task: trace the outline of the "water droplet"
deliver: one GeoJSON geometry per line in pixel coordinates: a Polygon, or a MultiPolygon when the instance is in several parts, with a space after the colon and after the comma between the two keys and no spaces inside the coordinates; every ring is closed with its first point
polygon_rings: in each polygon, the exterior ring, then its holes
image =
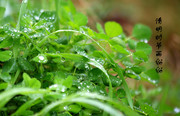
{"type": "Polygon", "coordinates": [[[180,108],[175,107],[174,110],[175,113],[180,113],[180,108]]]}
{"type": "Polygon", "coordinates": [[[34,17],[36,18],[34,19],[39,20],[39,17],[37,16],[34,17]]]}
{"type": "Polygon", "coordinates": [[[60,52],[61,51],[56,51],[56,54],[59,54],[60,52]]]}
{"type": "Polygon", "coordinates": [[[81,89],[81,86],[78,86],[78,89],[81,89]]]}
{"type": "Polygon", "coordinates": [[[89,69],[89,65],[87,64],[85,64],[85,68],[88,69],[89,69]]]}
{"type": "Polygon", "coordinates": [[[100,89],[100,93],[104,94],[103,93],[105,92],[101,90],[100,89]]]}
{"type": "Polygon", "coordinates": [[[41,54],[43,55],[38,55],[38,62],[41,63],[46,63],[48,61],[45,55],[41,54]]]}
{"type": "Polygon", "coordinates": [[[63,56],[61,59],[61,62],[65,62],[65,58],[63,56]]]}
{"type": "Polygon", "coordinates": [[[40,61],[41,60],[44,60],[44,56],[39,56],[40,61]]]}
{"type": "Polygon", "coordinates": [[[68,110],[68,106],[64,106],[64,110],[68,110]]]}
{"type": "Polygon", "coordinates": [[[148,43],[148,40],[144,39],[146,40],[140,40],[141,42],[148,43]]]}
{"type": "Polygon", "coordinates": [[[55,90],[57,90],[55,89],[59,86],[56,84],[52,85],[48,88],[55,90]]]}
{"type": "Polygon", "coordinates": [[[61,92],[65,92],[66,88],[67,87],[63,86],[62,85],[61,92]]]}

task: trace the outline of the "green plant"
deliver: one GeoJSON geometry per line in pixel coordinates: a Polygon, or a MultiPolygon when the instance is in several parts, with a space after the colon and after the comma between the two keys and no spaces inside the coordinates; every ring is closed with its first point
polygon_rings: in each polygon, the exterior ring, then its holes
{"type": "MultiPolygon", "coordinates": [[[[3,24],[0,29],[0,59],[1,63],[0,74],[0,104],[1,115],[34,115],[38,116],[47,115],[65,115],[69,116],[74,115],[107,115],[107,114],[120,116],[123,115],[134,116],[142,114],[143,115],[157,115],[157,111],[151,106],[147,100],[137,96],[141,94],[143,95],[147,93],[142,85],[139,90],[133,90],[129,88],[125,78],[132,78],[138,80],[144,80],[157,85],[159,77],[154,68],[148,69],[143,64],[147,63],[152,50],[151,46],[147,44],[152,32],[147,26],[140,24],[135,25],[133,29],[132,36],[127,37],[124,32],[120,24],[110,21],[105,23],[104,28],[99,24],[97,22],[97,28],[98,32],[94,31],[87,26],[88,18],[83,14],[76,11],[71,1],[60,0],[56,0],[56,10],[49,11],[31,10],[27,9],[28,2],[27,0],[23,0],[20,10],[17,25],[7,24],[3,24]]],[[[154,95],[160,92],[158,88],[153,95],[154,95]]]]}

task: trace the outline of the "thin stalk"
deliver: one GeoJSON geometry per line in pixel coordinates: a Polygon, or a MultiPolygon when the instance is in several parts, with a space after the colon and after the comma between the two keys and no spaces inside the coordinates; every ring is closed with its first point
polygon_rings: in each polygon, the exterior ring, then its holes
{"type": "Polygon", "coordinates": [[[21,29],[21,21],[22,17],[26,11],[27,6],[28,2],[28,0],[23,0],[21,4],[19,15],[17,25],[16,27],[18,31],[19,30],[21,29]]]}
{"type": "Polygon", "coordinates": [[[56,12],[56,28],[55,26],[56,30],[59,30],[60,26],[59,28],[60,25],[59,23],[60,21],[59,14],[60,4],[60,0],[55,0],[56,12]]]}
{"type": "Polygon", "coordinates": [[[14,78],[13,78],[11,83],[13,84],[11,85],[14,85],[20,73],[20,69],[18,67],[18,70],[17,70],[15,75],[14,78]]]}

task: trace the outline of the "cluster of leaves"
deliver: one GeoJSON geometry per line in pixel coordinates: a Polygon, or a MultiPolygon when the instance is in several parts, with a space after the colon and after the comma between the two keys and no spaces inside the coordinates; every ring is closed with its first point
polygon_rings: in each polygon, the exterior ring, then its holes
{"type": "MultiPolygon", "coordinates": [[[[83,14],[77,11],[70,0],[67,1],[63,0],[62,1],[56,0],[56,11],[32,10],[27,10],[28,0],[23,0],[20,10],[17,25],[3,24],[0,28],[0,92],[0,115],[35,115],[39,116],[46,115],[64,115],[69,116],[74,115],[78,115],[82,116],[87,115],[105,115],[109,114],[115,116],[128,115],[126,116],[151,115],[156,115],[157,111],[147,102],[136,99],[132,100],[141,94],[146,97],[146,92],[141,86],[139,90],[130,90],[125,80],[127,78],[132,78],[138,80],[145,80],[156,85],[158,82],[158,75],[154,69],[146,69],[144,63],[148,62],[149,56],[153,50],[147,43],[151,36],[151,30],[147,26],[140,24],[135,25],[133,29],[132,36],[128,37],[125,34],[120,24],[110,21],[105,23],[104,28],[99,24],[97,22],[97,28],[98,32],[94,31],[87,26],[88,18],[83,14]]],[[[152,92],[158,93],[161,90],[157,89],[152,92]]]]}

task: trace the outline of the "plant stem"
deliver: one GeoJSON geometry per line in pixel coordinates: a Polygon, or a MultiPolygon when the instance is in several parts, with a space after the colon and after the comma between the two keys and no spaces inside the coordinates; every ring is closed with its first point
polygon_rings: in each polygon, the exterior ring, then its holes
{"type": "Polygon", "coordinates": [[[20,69],[18,68],[14,77],[15,78],[13,78],[11,83],[13,84],[11,85],[14,85],[20,73],[20,69]]]}
{"type": "Polygon", "coordinates": [[[59,22],[60,22],[59,16],[59,12],[60,8],[59,10],[60,5],[58,4],[60,4],[60,0],[55,0],[56,12],[56,25],[55,29],[58,30],[59,30],[59,26],[60,26],[59,22]]]}
{"type": "Polygon", "coordinates": [[[21,4],[19,15],[17,25],[16,27],[18,31],[19,30],[21,29],[20,26],[21,28],[21,23],[20,25],[22,17],[25,12],[26,12],[26,8],[28,3],[28,0],[23,0],[21,4]]]}

